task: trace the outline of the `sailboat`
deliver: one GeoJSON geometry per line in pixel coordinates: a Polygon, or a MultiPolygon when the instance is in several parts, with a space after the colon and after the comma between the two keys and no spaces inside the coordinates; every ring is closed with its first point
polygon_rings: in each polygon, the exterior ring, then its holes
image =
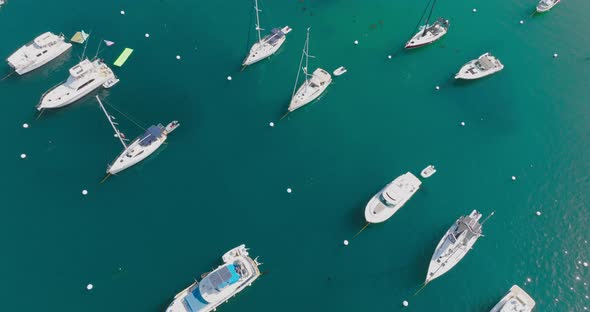
{"type": "Polygon", "coordinates": [[[151,126],[146,130],[144,134],[135,139],[131,144],[125,143],[128,141],[123,134],[117,128],[117,123],[113,121],[114,117],[108,113],[103,104],[98,96],[95,97],[115,132],[115,136],[119,139],[124,148],[124,150],[111,165],[108,166],[106,170],[107,174],[115,174],[124,170],[138,163],[156,151],[167,139],[167,135],[176,129],[179,125],[179,121],[172,121],[165,127],[160,124],[151,126]]]}
{"type": "Polygon", "coordinates": [[[261,36],[261,30],[265,30],[260,27],[259,11],[261,11],[258,6],[258,0],[255,0],[256,24],[256,29],[258,37],[258,41],[252,46],[248,55],[241,65],[246,66],[251,65],[275,54],[285,41],[287,36],[284,36],[293,30],[288,26],[286,26],[281,29],[277,28],[273,28],[270,34],[264,37],[261,36]]]}
{"type": "MultiPolygon", "coordinates": [[[[434,23],[430,25],[428,24],[432,15],[436,2],[436,0],[433,0],[431,8],[428,16],[425,21],[424,25],[420,26],[419,31],[406,43],[405,48],[410,49],[421,47],[432,43],[436,41],[442,37],[446,34],[450,25],[448,20],[446,20],[443,18],[438,18],[434,23]]],[[[424,13],[422,17],[424,19],[424,13]]],[[[423,12],[426,13],[426,10],[423,12]]]]}
{"type": "Polygon", "coordinates": [[[297,76],[291,101],[287,112],[291,112],[309,103],[320,96],[326,89],[332,81],[331,75],[325,69],[318,68],[310,75],[308,72],[309,57],[314,57],[309,55],[309,39],[310,28],[307,29],[307,35],[301,59],[297,76]],[[295,91],[297,87],[299,76],[302,69],[305,77],[305,81],[301,87],[295,91]],[[302,67],[304,57],[306,66],[302,67]]]}

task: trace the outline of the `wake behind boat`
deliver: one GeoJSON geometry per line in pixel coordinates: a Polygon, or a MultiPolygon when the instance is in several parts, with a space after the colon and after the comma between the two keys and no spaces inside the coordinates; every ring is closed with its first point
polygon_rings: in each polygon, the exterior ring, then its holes
{"type": "Polygon", "coordinates": [[[103,61],[99,59],[92,61],[85,59],[73,67],[69,71],[70,75],[67,80],[63,83],[45,93],[37,106],[37,110],[41,110],[47,108],[59,108],[71,104],[100,87],[109,88],[116,84],[119,80],[116,77],[113,72],[103,61]]]}
{"type": "Polygon", "coordinates": [[[489,312],[531,312],[535,306],[535,302],[532,297],[517,285],[513,285],[510,289],[509,293],[489,312]]]}
{"type": "Polygon", "coordinates": [[[243,244],[225,253],[222,258],[224,263],[216,269],[208,274],[199,282],[195,282],[187,288],[176,295],[173,301],[166,310],[166,312],[204,312],[215,311],[218,306],[240,292],[246,287],[251,285],[261,274],[258,268],[261,264],[249,256],[248,250],[243,244]]]}
{"type": "Polygon", "coordinates": [[[428,269],[428,273],[425,282],[426,284],[447,272],[455,266],[472,248],[479,237],[482,236],[482,224],[478,223],[482,215],[474,209],[469,216],[463,216],[458,219],[445,234],[437,246],[433,255],[428,269]]]}
{"type": "Polygon", "coordinates": [[[258,0],[255,0],[256,24],[256,29],[258,36],[258,41],[252,46],[248,55],[241,65],[246,66],[251,65],[268,57],[276,53],[286,40],[286,36],[291,30],[290,26],[286,26],[281,29],[277,28],[272,29],[270,34],[262,38],[261,35],[261,31],[259,15],[258,0]]]}
{"type": "Polygon", "coordinates": [[[548,11],[561,1],[559,0],[540,0],[536,7],[536,11],[539,13],[546,12],[548,11]]]}
{"type": "Polygon", "coordinates": [[[125,149],[107,169],[107,174],[116,174],[138,163],[148,157],[160,147],[167,140],[167,135],[176,129],[179,125],[179,121],[174,121],[170,123],[165,127],[160,124],[151,126],[146,130],[144,134],[135,139],[130,145],[127,145],[125,137],[117,128],[117,123],[112,120],[115,118],[108,113],[98,96],[96,96],[100,106],[114,130],[116,136],[121,142],[125,149]]]}
{"type": "Polygon", "coordinates": [[[46,32],[20,48],[10,56],[8,57],[7,61],[9,66],[14,69],[17,74],[22,75],[34,70],[48,63],[62,54],[72,47],[72,44],[65,42],[64,34],[56,35],[50,32],[46,32]]]}
{"type": "Polygon", "coordinates": [[[291,112],[309,103],[319,97],[326,89],[330,85],[332,81],[331,75],[326,71],[324,69],[318,68],[310,75],[308,72],[309,58],[309,38],[310,28],[308,28],[306,40],[303,51],[295,84],[294,90],[288,110],[290,112],[291,112]],[[296,92],[295,90],[299,78],[299,74],[302,69],[305,77],[305,81],[296,92]],[[302,67],[304,57],[306,66],[302,67]]]}
{"type": "MultiPolygon", "coordinates": [[[[421,47],[432,43],[443,37],[447,32],[450,25],[449,21],[441,17],[437,19],[434,23],[430,25],[428,24],[433,13],[436,2],[435,0],[432,3],[429,14],[424,23],[419,29],[419,31],[406,43],[405,48],[410,49],[421,47]]],[[[426,9],[423,15],[420,21],[423,20],[426,13],[426,9]]]]}
{"type": "Polygon", "coordinates": [[[469,62],[462,67],[459,72],[455,75],[455,79],[461,79],[472,80],[482,78],[500,71],[504,68],[504,65],[496,58],[489,53],[485,53],[478,58],[469,62]]]}
{"type": "Polygon", "coordinates": [[[388,219],[400,209],[418,190],[422,182],[415,176],[410,171],[397,178],[387,185],[370,200],[365,209],[365,218],[368,223],[378,223],[386,221],[388,219]]]}

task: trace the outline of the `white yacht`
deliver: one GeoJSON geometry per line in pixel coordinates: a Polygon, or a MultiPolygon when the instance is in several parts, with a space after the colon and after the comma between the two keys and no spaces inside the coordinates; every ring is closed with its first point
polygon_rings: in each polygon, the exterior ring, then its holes
{"type": "Polygon", "coordinates": [[[490,312],[531,312],[535,306],[535,302],[533,298],[517,285],[513,285],[510,289],[509,293],[497,304],[494,307],[490,312]]]}
{"type": "Polygon", "coordinates": [[[167,135],[176,129],[179,125],[179,121],[174,121],[170,123],[165,127],[160,124],[150,126],[144,133],[144,134],[135,139],[131,144],[127,145],[125,136],[116,127],[117,123],[113,121],[114,117],[108,113],[98,96],[95,97],[97,99],[101,108],[107,117],[107,119],[115,131],[115,136],[119,139],[123,146],[124,150],[111,165],[108,166],[107,170],[107,174],[116,174],[138,163],[149,156],[159,148],[167,139],[167,135]]]}
{"type": "Polygon", "coordinates": [[[309,47],[309,36],[310,28],[308,28],[306,40],[303,51],[298,73],[295,84],[294,90],[290,104],[288,108],[288,112],[291,112],[309,103],[319,97],[326,89],[330,85],[332,81],[331,75],[326,71],[324,69],[318,68],[311,74],[308,73],[309,47]],[[305,77],[305,82],[295,91],[297,87],[299,76],[301,69],[305,77]],[[302,68],[303,60],[305,57],[305,66],[302,68]]]}
{"type": "Polygon", "coordinates": [[[259,15],[258,0],[255,0],[256,24],[256,29],[258,36],[258,41],[252,46],[248,55],[241,65],[246,66],[251,65],[268,57],[276,53],[286,40],[286,36],[292,29],[288,26],[283,27],[282,29],[276,28],[272,29],[270,34],[264,37],[261,36],[261,31],[259,15]]]}
{"type": "Polygon", "coordinates": [[[372,223],[378,223],[386,221],[388,219],[400,209],[418,190],[422,182],[410,172],[408,172],[395,179],[373,197],[366,206],[365,211],[365,217],[367,222],[372,223]]]}
{"type": "Polygon", "coordinates": [[[215,311],[217,307],[241,291],[246,287],[251,285],[261,274],[258,268],[260,264],[257,260],[251,258],[244,244],[227,252],[222,258],[224,263],[216,269],[208,274],[199,282],[194,283],[176,295],[173,301],[166,310],[166,312],[204,312],[215,311]]]}
{"type": "Polygon", "coordinates": [[[56,35],[50,32],[46,32],[20,48],[7,59],[8,65],[14,69],[17,74],[22,75],[38,68],[48,63],[62,54],[72,47],[72,44],[65,42],[64,34],[56,35]]]}
{"type": "Polygon", "coordinates": [[[448,20],[442,19],[444,18],[440,18],[431,25],[426,24],[420,27],[419,31],[406,43],[405,48],[408,49],[418,48],[427,45],[436,41],[442,37],[446,34],[450,25],[448,20]]]}
{"type": "Polygon", "coordinates": [[[482,215],[474,209],[469,216],[463,216],[458,219],[445,234],[437,246],[433,255],[428,269],[428,273],[425,282],[426,284],[442,275],[454,267],[467,253],[473,246],[479,237],[482,236],[482,224],[478,223],[482,215]]]}
{"type": "Polygon", "coordinates": [[[548,11],[561,1],[559,0],[540,0],[536,7],[536,11],[540,13],[548,11]]]}
{"type": "Polygon", "coordinates": [[[488,53],[485,53],[478,58],[469,62],[462,67],[459,72],[455,75],[455,79],[463,79],[470,80],[477,79],[493,74],[502,70],[504,66],[498,59],[488,53]]]}
{"type": "Polygon", "coordinates": [[[432,176],[432,175],[436,173],[436,169],[433,165],[429,165],[421,171],[421,176],[424,178],[428,178],[432,176]]]}
{"type": "Polygon", "coordinates": [[[70,104],[74,102],[100,87],[109,88],[116,84],[119,80],[116,77],[113,72],[103,61],[99,59],[92,61],[85,59],[73,67],[69,71],[70,75],[67,80],[63,83],[45,93],[37,107],[38,110],[49,108],[59,108],[70,104]]]}

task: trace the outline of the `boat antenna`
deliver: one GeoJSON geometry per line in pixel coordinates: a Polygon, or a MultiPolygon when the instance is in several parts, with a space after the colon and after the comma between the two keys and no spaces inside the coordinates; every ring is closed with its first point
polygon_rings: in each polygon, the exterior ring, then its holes
{"type": "Polygon", "coordinates": [[[425,35],[428,28],[428,23],[430,19],[432,14],[437,0],[434,0],[432,4],[432,5],[428,18],[426,20],[423,33],[422,36],[424,36],[425,35]]]}
{"type": "Polygon", "coordinates": [[[115,124],[112,120],[112,118],[106,110],[100,99],[98,95],[96,95],[96,98],[101,108],[105,114],[107,118],[107,119],[113,128],[117,136],[117,137],[125,148],[126,150],[127,148],[127,146],[120,132],[117,128],[115,124]]]}
{"type": "Polygon", "coordinates": [[[487,222],[489,218],[493,216],[495,213],[495,211],[494,211],[489,215],[487,216],[481,224],[483,227],[483,224],[487,222]]]}
{"type": "Polygon", "coordinates": [[[258,0],[255,0],[255,4],[256,20],[256,28],[259,40],[260,43],[262,41],[261,36],[261,30],[264,30],[260,27],[259,12],[261,12],[261,11],[258,6],[258,0]]]}
{"type": "MultiPolygon", "coordinates": [[[[86,40],[83,51],[81,58],[80,56],[80,61],[82,61],[83,60],[85,55],[85,51],[86,51],[89,40],[86,40]]],[[[92,32],[91,30],[88,34],[88,38],[92,32]]]]}
{"type": "Polygon", "coordinates": [[[100,47],[103,41],[102,38],[99,42],[99,44],[95,55],[92,60],[95,60],[97,57],[100,51],[100,47]]]}

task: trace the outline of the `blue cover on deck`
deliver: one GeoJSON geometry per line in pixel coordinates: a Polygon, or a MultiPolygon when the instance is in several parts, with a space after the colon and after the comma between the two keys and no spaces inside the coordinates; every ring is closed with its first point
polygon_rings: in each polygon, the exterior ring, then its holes
{"type": "Polygon", "coordinates": [[[273,44],[279,40],[281,38],[285,36],[281,29],[277,28],[275,28],[271,30],[270,38],[268,39],[269,43],[273,44]]]}
{"type": "Polygon", "coordinates": [[[150,126],[146,131],[142,137],[139,143],[142,146],[147,146],[158,139],[161,135],[163,131],[163,129],[157,126],[150,126]]]}
{"type": "Polygon", "coordinates": [[[220,290],[238,281],[240,277],[236,271],[235,266],[231,264],[220,269],[214,272],[209,276],[212,286],[218,290],[220,290]]]}
{"type": "Polygon", "coordinates": [[[187,309],[192,312],[196,312],[200,311],[209,304],[203,299],[200,293],[198,285],[191,293],[184,298],[184,304],[187,309]]]}

